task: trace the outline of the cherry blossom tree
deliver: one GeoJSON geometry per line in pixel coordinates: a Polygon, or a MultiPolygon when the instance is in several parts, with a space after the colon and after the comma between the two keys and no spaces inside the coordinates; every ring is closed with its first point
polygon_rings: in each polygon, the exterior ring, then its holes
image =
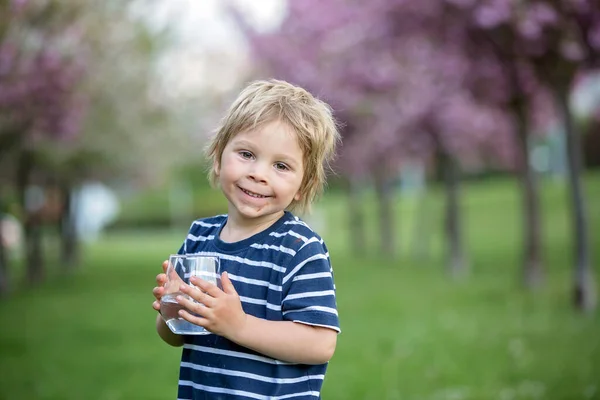
{"type": "MultiPolygon", "coordinates": [[[[43,277],[43,262],[41,244],[40,210],[32,208],[27,196],[27,190],[36,175],[42,175],[40,165],[44,158],[39,156],[51,141],[70,141],[79,133],[83,112],[77,86],[82,76],[83,59],[68,46],[76,40],[78,33],[70,22],[70,15],[62,13],[49,4],[14,0],[3,4],[1,12],[0,51],[0,138],[1,145],[0,150],[4,159],[8,159],[7,153],[11,153],[17,168],[5,168],[15,174],[16,189],[23,214],[27,279],[31,282],[39,282],[43,277]]],[[[7,267],[5,257],[0,267],[2,287],[7,288],[7,267]]]]}
{"type": "Polygon", "coordinates": [[[38,206],[27,199],[28,188],[38,185],[58,193],[52,223],[59,223],[62,242],[62,267],[68,270],[76,266],[78,250],[72,199],[73,191],[85,179],[106,180],[115,176],[140,176],[142,171],[157,180],[170,154],[159,157],[166,141],[175,142],[166,132],[166,111],[150,93],[150,85],[154,83],[152,58],[163,44],[115,0],[87,4],[71,1],[11,0],[0,5],[0,161],[2,165],[0,179],[5,193],[12,189],[19,193],[20,204],[17,215],[23,222],[28,245],[25,249],[29,281],[43,279],[40,223],[47,222],[38,206]],[[115,63],[116,57],[124,57],[122,62],[115,63]]]}
{"type": "MultiPolygon", "coordinates": [[[[541,0],[526,2],[514,2],[507,0],[497,0],[482,2],[448,0],[455,18],[459,20],[458,26],[464,26],[470,44],[475,44],[476,54],[487,53],[495,58],[506,83],[505,88],[509,89],[506,97],[518,118],[520,148],[523,160],[527,160],[529,130],[527,126],[527,97],[541,87],[553,94],[559,109],[566,136],[575,256],[574,303],[579,309],[590,310],[595,308],[597,299],[591,267],[585,198],[581,180],[581,144],[580,135],[574,123],[568,100],[578,74],[587,68],[597,67],[600,59],[600,3],[583,0],[541,0]]],[[[539,226],[540,218],[535,179],[528,162],[524,161],[522,167],[525,192],[526,226],[526,239],[525,282],[531,285],[541,278],[541,250],[539,226]]]]}

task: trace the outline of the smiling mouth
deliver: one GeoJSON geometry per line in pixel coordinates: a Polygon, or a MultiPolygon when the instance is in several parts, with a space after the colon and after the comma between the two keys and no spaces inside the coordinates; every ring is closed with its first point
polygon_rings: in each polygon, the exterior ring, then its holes
{"type": "Polygon", "coordinates": [[[262,195],[252,192],[251,192],[240,187],[240,190],[246,194],[254,198],[259,198],[257,199],[264,198],[270,197],[271,196],[266,196],[262,195]]]}

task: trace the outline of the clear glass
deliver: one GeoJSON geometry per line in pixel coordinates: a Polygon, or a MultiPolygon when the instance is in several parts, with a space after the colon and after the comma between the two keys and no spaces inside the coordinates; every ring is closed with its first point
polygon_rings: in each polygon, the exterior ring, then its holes
{"type": "Polygon", "coordinates": [[[182,283],[195,287],[189,281],[190,277],[195,276],[221,287],[220,276],[220,264],[218,258],[209,256],[189,255],[170,255],[169,259],[169,263],[166,274],[167,278],[165,285],[165,293],[161,299],[161,304],[160,313],[170,330],[176,334],[187,335],[192,335],[211,334],[206,329],[197,325],[191,323],[182,318],[178,314],[179,310],[184,308],[176,301],[176,297],[180,295],[189,299],[192,299],[180,291],[180,287],[182,283]]]}

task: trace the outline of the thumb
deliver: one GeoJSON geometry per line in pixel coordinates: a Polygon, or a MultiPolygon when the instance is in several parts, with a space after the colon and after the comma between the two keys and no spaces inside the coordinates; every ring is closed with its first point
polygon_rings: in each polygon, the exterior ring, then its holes
{"type": "Polygon", "coordinates": [[[233,284],[230,279],[227,272],[223,272],[221,275],[221,281],[222,287],[224,292],[228,294],[237,294],[237,292],[234,287],[233,284]]]}

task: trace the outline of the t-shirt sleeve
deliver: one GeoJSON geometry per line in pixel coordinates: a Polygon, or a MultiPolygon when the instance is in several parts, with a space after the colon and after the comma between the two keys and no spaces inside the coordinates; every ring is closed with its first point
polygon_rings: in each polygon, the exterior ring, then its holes
{"type": "Polygon", "coordinates": [[[192,233],[193,230],[195,226],[196,225],[193,221],[187,233],[185,238],[182,243],[179,249],[175,254],[179,255],[183,255],[187,254],[187,245],[188,239],[192,233]]]}
{"type": "Polygon", "coordinates": [[[186,253],[185,248],[186,248],[186,244],[187,238],[180,247],[178,251],[174,254],[180,255],[184,255],[186,253]]]}
{"type": "Polygon", "coordinates": [[[333,274],[328,252],[322,241],[314,241],[301,248],[293,258],[283,278],[282,287],[283,292],[282,309],[283,319],[315,326],[326,327],[340,332],[333,274]]]}

